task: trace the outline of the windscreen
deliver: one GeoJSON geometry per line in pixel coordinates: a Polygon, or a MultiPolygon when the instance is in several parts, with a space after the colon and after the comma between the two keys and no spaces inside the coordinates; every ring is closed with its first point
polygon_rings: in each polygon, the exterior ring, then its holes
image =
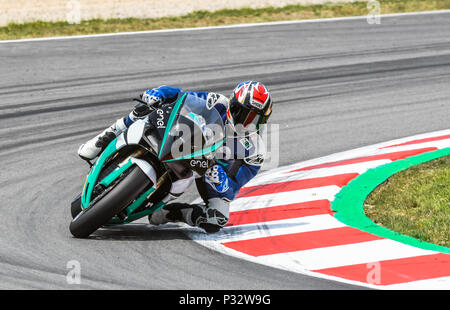
{"type": "Polygon", "coordinates": [[[163,139],[159,157],[163,161],[172,161],[193,158],[207,158],[212,157],[216,149],[221,146],[225,138],[224,131],[224,125],[221,116],[215,108],[208,109],[206,105],[206,101],[193,95],[187,94],[183,94],[179,100],[177,100],[171,113],[163,139]]]}

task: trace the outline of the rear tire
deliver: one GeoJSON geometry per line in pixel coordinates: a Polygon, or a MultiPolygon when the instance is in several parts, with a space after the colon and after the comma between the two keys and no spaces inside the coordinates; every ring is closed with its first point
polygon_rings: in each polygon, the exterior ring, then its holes
{"type": "Polygon", "coordinates": [[[69,228],[73,236],[77,238],[86,238],[107,222],[131,203],[141,193],[153,183],[142,170],[137,166],[130,168],[133,170],[127,175],[109,192],[96,203],[79,213],[71,222],[69,228]]]}

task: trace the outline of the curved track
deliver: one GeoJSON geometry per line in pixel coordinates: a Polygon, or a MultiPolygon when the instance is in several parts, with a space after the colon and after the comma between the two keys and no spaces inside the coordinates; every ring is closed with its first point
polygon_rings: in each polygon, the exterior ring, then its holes
{"type": "MultiPolygon", "coordinates": [[[[216,253],[188,239],[180,230],[169,226],[162,230],[142,224],[102,231],[89,240],[74,240],[67,229],[70,219],[69,202],[81,189],[88,168],[76,155],[77,146],[132,109],[131,98],[144,89],[169,84],[193,90],[210,90],[227,93],[242,79],[262,80],[272,91],[276,106],[271,121],[280,124],[280,166],[401,137],[448,128],[450,117],[450,13],[439,14],[381,18],[382,25],[368,25],[364,19],[206,30],[0,44],[0,159],[2,166],[0,181],[0,288],[75,288],[66,284],[67,261],[78,260],[81,264],[82,288],[196,289],[346,289],[354,286],[273,269],[216,253]]],[[[196,197],[190,192],[183,198],[189,201],[196,197]]]]}

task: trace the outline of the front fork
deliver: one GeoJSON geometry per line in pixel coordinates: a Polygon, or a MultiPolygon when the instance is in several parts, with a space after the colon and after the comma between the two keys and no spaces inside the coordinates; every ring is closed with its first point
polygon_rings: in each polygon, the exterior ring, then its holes
{"type": "Polygon", "coordinates": [[[124,210],[109,222],[108,224],[124,224],[132,222],[141,218],[149,215],[156,211],[157,211],[164,207],[167,204],[161,200],[155,203],[150,205],[149,200],[157,191],[161,189],[165,182],[171,182],[168,170],[157,181],[156,185],[146,191],[132,203],[124,210]],[[143,204],[148,204],[148,205],[143,208],[143,204]]]}

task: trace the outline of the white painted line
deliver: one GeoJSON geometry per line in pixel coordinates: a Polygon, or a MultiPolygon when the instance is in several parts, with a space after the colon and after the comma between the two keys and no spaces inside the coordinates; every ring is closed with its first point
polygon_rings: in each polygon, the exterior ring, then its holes
{"type": "Polygon", "coordinates": [[[235,211],[257,209],[272,206],[277,206],[296,203],[326,199],[332,201],[335,195],[340,191],[340,187],[336,186],[325,186],[323,187],[308,189],[264,195],[260,196],[238,198],[231,202],[230,207],[231,212],[235,211]]]}
{"type": "MultiPolygon", "coordinates": [[[[313,165],[355,158],[355,157],[359,157],[384,154],[418,149],[423,148],[435,147],[439,149],[450,147],[450,139],[443,140],[440,140],[387,148],[381,149],[377,146],[368,147],[365,151],[359,152],[357,156],[348,156],[336,157],[332,160],[328,161],[323,161],[323,160],[315,162],[308,161],[306,166],[303,162],[301,165],[293,166],[289,166],[290,168],[278,172],[264,173],[247,183],[245,187],[268,184],[305,179],[329,176],[348,173],[356,173],[361,174],[365,172],[369,169],[377,167],[390,162],[388,159],[369,161],[361,163],[352,164],[333,167],[322,168],[302,171],[286,174],[286,171],[294,170],[313,165]]],[[[398,144],[424,138],[443,136],[446,131],[445,131],[440,134],[429,136],[420,135],[413,138],[401,139],[398,144]]]]}
{"type": "Polygon", "coordinates": [[[291,265],[299,263],[305,268],[309,270],[314,270],[344,266],[350,265],[371,263],[386,260],[397,259],[418,256],[436,254],[436,252],[422,249],[403,244],[389,239],[381,239],[372,241],[343,245],[313,249],[309,250],[295,252],[267,255],[264,259],[275,261],[283,265],[287,268],[291,268],[291,265]]]}
{"type": "Polygon", "coordinates": [[[201,234],[195,237],[203,237],[204,240],[209,239],[220,243],[232,241],[237,241],[253,239],[274,236],[299,233],[344,227],[346,226],[332,216],[327,214],[318,215],[275,221],[226,227],[213,235],[209,235],[201,234]]]}
{"type": "Polygon", "coordinates": [[[450,147],[450,138],[448,139],[419,143],[401,146],[396,146],[382,149],[380,153],[377,154],[389,153],[389,152],[385,152],[386,150],[390,150],[390,152],[397,152],[403,151],[412,150],[423,148],[435,147],[439,149],[450,147]]]}
{"type": "Polygon", "coordinates": [[[398,144],[414,140],[426,138],[442,136],[450,134],[450,128],[445,130],[437,131],[426,134],[421,134],[404,138],[397,139],[372,145],[354,149],[325,156],[278,168],[269,171],[265,171],[260,174],[257,178],[263,177],[269,174],[273,175],[278,174],[286,173],[293,170],[315,165],[349,159],[359,157],[368,156],[372,154],[379,149],[383,147],[389,146],[394,144],[398,144]]]}
{"type": "Polygon", "coordinates": [[[440,278],[421,280],[398,284],[384,286],[385,289],[394,290],[450,290],[450,277],[442,277],[440,278]]]}
{"type": "Polygon", "coordinates": [[[292,181],[306,179],[316,178],[339,175],[340,174],[347,174],[354,173],[361,174],[365,172],[369,169],[374,168],[392,161],[388,160],[374,160],[376,161],[371,161],[360,163],[345,165],[333,167],[310,170],[301,171],[288,174],[282,173],[275,174],[272,176],[268,174],[254,179],[245,185],[245,187],[249,187],[259,185],[272,184],[272,183],[292,181]]]}
{"type": "MultiPolygon", "coordinates": [[[[17,43],[34,42],[45,41],[60,40],[75,39],[94,38],[115,36],[151,34],[166,33],[176,32],[193,31],[215,30],[220,29],[244,28],[249,27],[257,27],[283,25],[296,24],[310,23],[333,22],[367,19],[367,16],[354,16],[350,17],[342,17],[304,20],[282,21],[274,22],[256,23],[240,24],[217,26],[186,28],[167,29],[143,31],[110,33],[85,35],[63,36],[39,38],[22,39],[14,40],[1,40],[0,44],[11,43],[17,43]]],[[[382,14],[380,18],[386,18],[410,16],[423,15],[446,14],[450,14],[450,10],[438,10],[436,11],[413,12],[405,13],[382,14]]]]}
{"type": "Polygon", "coordinates": [[[441,130],[433,132],[422,134],[415,135],[413,136],[396,139],[374,145],[372,146],[380,148],[390,146],[390,145],[399,144],[411,141],[416,140],[427,138],[443,136],[448,135],[450,134],[450,129],[444,129],[446,130],[441,130]]]}

